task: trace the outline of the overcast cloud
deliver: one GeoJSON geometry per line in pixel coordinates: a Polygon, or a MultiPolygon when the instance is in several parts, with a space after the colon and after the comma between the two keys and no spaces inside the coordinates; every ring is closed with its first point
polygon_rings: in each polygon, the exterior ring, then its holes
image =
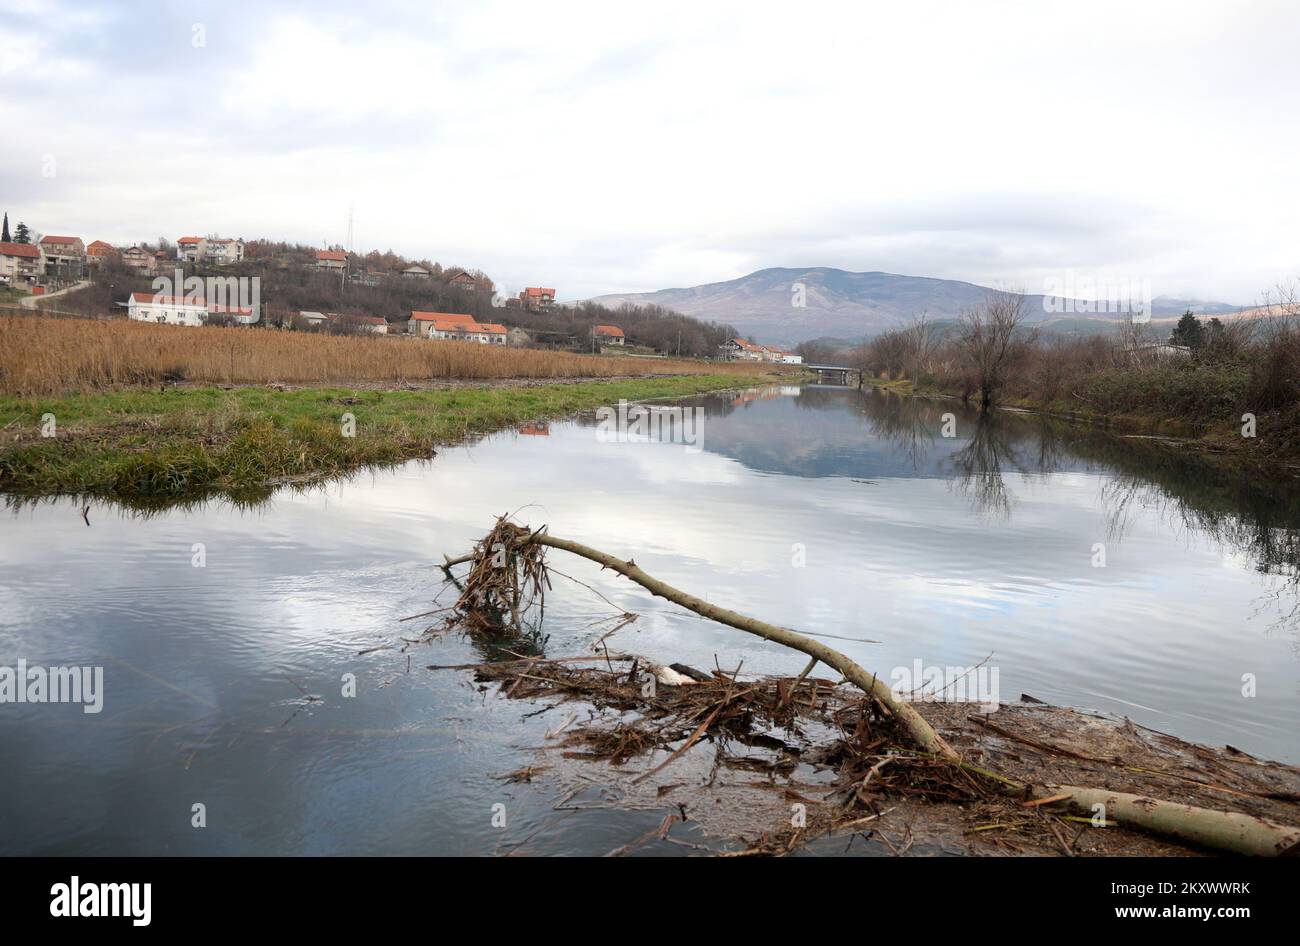
{"type": "Polygon", "coordinates": [[[511,292],[526,284],[555,285],[562,299],[724,280],[767,266],[836,266],[1039,288],[1066,271],[1151,280],[1154,292],[1249,303],[1276,282],[1300,276],[1299,202],[1300,9],[1286,2],[891,3],[448,3],[222,2],[75,4],[46,0],[0,0],[0,208],[39,231],[121,243],[198,233],[343,243],[349,206],[355,208],[355,246],[481,268],[511,292]]]}

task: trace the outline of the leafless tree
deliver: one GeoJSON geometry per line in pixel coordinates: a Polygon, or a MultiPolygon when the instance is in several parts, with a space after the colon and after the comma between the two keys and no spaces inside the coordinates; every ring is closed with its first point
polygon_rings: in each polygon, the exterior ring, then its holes
{"type": "Polygon", "coordinates": [[[929,371],[931,356],[937,344],[937,335],[934,324],[929,320],[927,311],[922,312],[913,316],[911,322],[904,331],[908,345],[908,353],[913,380],[919,380],[929,371]]]}
{"type": "Polygon", "coordinates": [[[964,361],[972,372],[975,390],[983,409],[993,404],[1007,377],[1008,373],[1036,341],[1037,333],[1022,326],[1026,317],[1024,294],[1015,291],[995,290],[990,292],[983,305],[967,312],[962,318],[958,335],[958,346],[964,361]]]}

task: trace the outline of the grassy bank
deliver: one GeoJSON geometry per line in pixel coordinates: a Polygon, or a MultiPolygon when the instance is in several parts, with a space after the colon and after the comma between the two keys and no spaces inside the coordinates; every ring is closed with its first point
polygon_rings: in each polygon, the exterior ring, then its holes
{"type": "Polygon", "coordinates": [[[905,379],[913,390],[1050,413],[1126,431],[1175,437],[1245,464],[1286,469],[1300,464],[1300,299],[1258,314],[1222,322],[1185,316],[1186,344],[1172,345],[1147,325],[1122,325],[1108,336],[1044,337],[1012,318],[999,325],[976,313],[948,334],[932,334],[924,323],[878,336],[859,355],[876,379],[905,379]]]}
{"type": "Polygon", "coordinates": [[[105,393],[34,397],[0,396],[0,491],[31,494],[72,494],[110,496],[134,503],[167,502],[214,493],[255,500],[279,483],[337,475],[367,465],[431,456],[434,448],[515,424],[561,416],[624,400],[690,395],[762,380],[754,371],[744,377],[723,373],[648,378],[417,391],[359,391],[339,388],[280,391],[264,387],[109,391],[105,393]],[[53,417],[55,437],[42,436],[42,427],[53,417]],[[348,414],[354,418],[354,436],[344,435],[348,414]]]}
{"type": "MultiPolygon", "coordinates": [[[[1238,372],[1173,370],[1167,368],[1127,370],[1101,374],[1069,398],[1010,391],[998,399],[995,408],[1033,411],[1121,434],[1151,436],[1179,442],[1184,448],[1215,456],[1231,465],[1286,472],[1300,467],[1300,408],[1292,407],[1247,412],[1239,399],[1244,377],[1238,372]],[[1254,437],[1243,436],[1243,415],[1254,414],[1254,437]]],[[[962,398],[964,391],[958,386],[944,386],[931,381],[891,380],[867,377],[868,384],[897,393],[962,398]]]]}

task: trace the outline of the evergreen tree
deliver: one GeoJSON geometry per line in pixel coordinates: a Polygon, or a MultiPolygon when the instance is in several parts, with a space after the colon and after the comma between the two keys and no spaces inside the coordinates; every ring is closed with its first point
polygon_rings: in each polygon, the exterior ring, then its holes
{"type": "Polygon", "coordinates": [[[1187,310],[1177,323],[1168,341],[1172,345],[1184,346],[1193,350],[1197,350],[1201,348],[1204,342],[1204,335],[1202,327],[1191,311],[1187,310]]]}
{"type": "Polygon", "coordinates": [[[30,233],[29,229],[25,223],[20,221],[17,225],[14,235],[13,243],[27,244],[31,242],[30,233]]]}
{"type": "Polygon", "coordinates": [[[11,238],[7,213],[5,211],[3,219],[3,227],[1,232],[0,230],[0,242],[10,242],[11,238]]]}

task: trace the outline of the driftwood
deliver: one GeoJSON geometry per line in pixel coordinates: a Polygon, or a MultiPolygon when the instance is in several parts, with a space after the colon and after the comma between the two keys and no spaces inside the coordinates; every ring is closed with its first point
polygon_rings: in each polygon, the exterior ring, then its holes
{"type": "MultiPolygon", "coordinates": [[[[517,629],[520,625],[520,608],[529,584],[540,594],[547,582],[545,566],[536,548],[553,548],[577,555],[619,573],[657,595],[712,620],[797,650],[836,670],[869,696],[884,713],[893,719],[914,745],[931,758],[985,778],[1001,789],[1039,805],[1063,804],[1090,816],[1100,815],[1107,821],[1223,851],[1254,856],[1297,855],[1300,851],[1300,828],[1279,825],[1251,815],[1197,807],[1097,788],[1063,785],[1029,785],[966,762],[912,706],[897,696],[885,682],[840,652],[803,634],[710,603],[650,576],[630,559],[626,561],[583,544],[509,523],[504,516],[474,551],[458,558],[446,558],[442,567],[450,579],[454,565],[473,564],[457,607],[470,619],[481,624],[483,612],[497,619],[508,613],[517,629]]],[[[696,740],[707,727],[707,722],[690,740],[696,740]]]]}

